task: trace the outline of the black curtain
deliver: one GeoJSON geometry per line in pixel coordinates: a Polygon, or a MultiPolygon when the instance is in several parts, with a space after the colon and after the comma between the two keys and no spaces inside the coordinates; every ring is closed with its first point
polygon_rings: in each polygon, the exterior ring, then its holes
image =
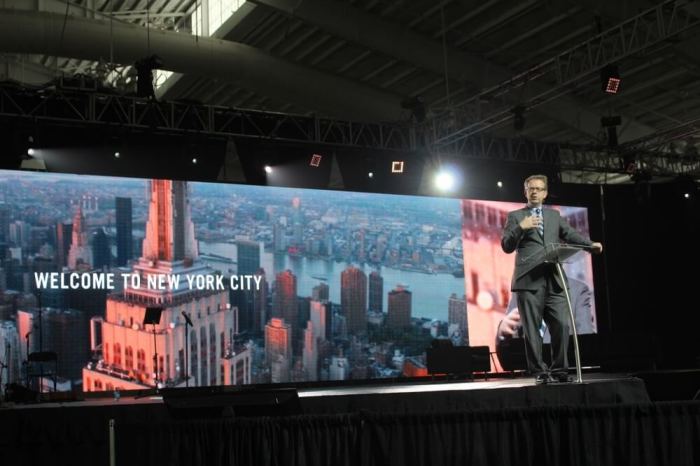
{"type": "Polygon", "coordinates": [[[183,421],[153,424],[129,424],[118,426],[118,464],[219,465],[405,465],[409,464],[440,465],[540,465],[549,464],[572,465],[700,465],[700,402],[669,402],[644,405],[619,405],[590,408],[569,407],[495,411],[491,410],[437,414],[375,414],[371,413],[257,419],[183,421]]]}

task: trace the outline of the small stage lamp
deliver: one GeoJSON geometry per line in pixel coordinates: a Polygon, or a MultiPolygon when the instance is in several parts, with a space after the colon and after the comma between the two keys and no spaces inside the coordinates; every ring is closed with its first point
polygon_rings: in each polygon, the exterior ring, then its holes
{"type": "Polygon", "coordinates": [[[610,94],[617,94],[621,83],[621,78],[617,66],[612,64],[608,64],[601,71],[601,81],[602,89],[605,93],[610,94]]]}
{"type": "Polygon", "coordinates": [[[315,167],[319,167],[322,159],[322,155],[318,154],[312,154],[312,156],[310,162],[310,166],[315,167]]]}

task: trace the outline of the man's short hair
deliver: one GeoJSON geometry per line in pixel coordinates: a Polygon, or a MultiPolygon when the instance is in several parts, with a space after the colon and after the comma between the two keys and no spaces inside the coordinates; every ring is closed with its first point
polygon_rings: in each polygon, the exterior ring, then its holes
{"type": "Polygon", "coordinates": [[[526,178],[524,182],[524,187],[526,188],[528,187],[528,183],[532,180],[540,180],[544,183],[544,187],[546,191],[548,188],[548,178],[546,175],[540,174],[535,174],[537,175],[532,175],[526,178]]]}

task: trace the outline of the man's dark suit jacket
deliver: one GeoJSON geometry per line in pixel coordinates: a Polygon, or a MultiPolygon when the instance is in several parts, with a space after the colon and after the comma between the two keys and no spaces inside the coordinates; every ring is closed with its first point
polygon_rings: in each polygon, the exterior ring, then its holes
{"type": "MultiPolygon", "coordinates": [[[[519,224],[527,216],[531,215],[531,208],[525,207],[508,213],[501,241],[502,248],[507,254],[516,251],[515,266],[511,287],[511,291],[526,290],[536,290],[544,286],[547,274],[552,272],[551,264],[543,264],[532,268],[532,262],[538,260],[538,255],[546,245],[554,243],[565,243],[575,245],[590,246],[592,242],[580,234],[560,215],[559,211],[548,208],[542,208],[544,228],[544,237],[540,236],[537,228],[523,230],[519,224]]],[[[560,283],[559,276],[554,276],[561,287],[565,285],[560,283]]]]}

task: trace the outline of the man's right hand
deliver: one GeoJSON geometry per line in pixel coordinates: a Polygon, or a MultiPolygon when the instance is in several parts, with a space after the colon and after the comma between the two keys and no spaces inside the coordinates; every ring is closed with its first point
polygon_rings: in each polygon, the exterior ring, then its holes
{"type": "Polygon", "coordinates": [[[498,328],[498,332],[497,336],[501,339],[506,338],[511,338],[517,336],[519,328],[521,327],[521,321],[520,317],[519,310],[516,308],[505,316],[501,322],[498,328]]]}
{"type": "Polygon", "coordinates": [[[538,227],[542,221],[542,217],[531,215],[523,218],[523,219],[519,224],[522,229],[526,230],[538,227]]]}

